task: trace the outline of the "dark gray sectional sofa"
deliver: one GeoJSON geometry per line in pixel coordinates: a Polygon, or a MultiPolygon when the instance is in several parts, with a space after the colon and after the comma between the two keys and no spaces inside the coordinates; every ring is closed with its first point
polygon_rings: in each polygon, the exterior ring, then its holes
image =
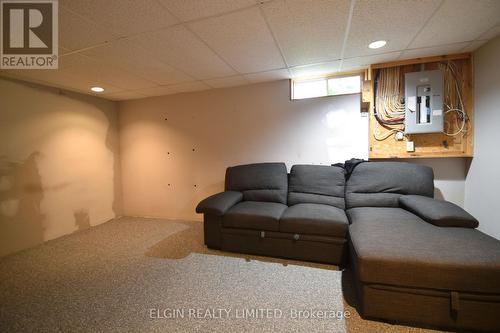
{"type": "Polygon", "coordinates": [[[360,163],[349,175],[340,166],[294,165],[288,175],[284,163],[264,163],[231,167],[226,170],[225,191],[201,201],[196,210],[204,215],[205,242],[208,247],[222,250],[344,265],[348,263],[353,272],[359,300],[359,312],[364,317],[405,323],[462,329],[500,331],[500,242],[476,229],[478,222],[464,210],[450,203],[433,199],[434,190],[432,169],[421,165],[394,162],[360,163]]]}
{"type": "Polygon", "coordinates": [[[318,166],[293,166],[288,177],[285,163],[263,163],[231,167],[226,170],[225,191],[203,200],[196,208],[198,213],[204,213],[205,244],[211,248],[239,252],[336,264],[343,262],[347,248],[347,239],[348,220],[344,210],[344,190],[345,182],[344,171],[341,167],[318,166]]]}

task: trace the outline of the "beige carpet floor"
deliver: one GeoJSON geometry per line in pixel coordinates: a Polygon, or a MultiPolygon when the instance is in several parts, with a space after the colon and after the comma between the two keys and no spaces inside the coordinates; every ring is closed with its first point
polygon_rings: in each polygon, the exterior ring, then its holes
{"type": "Polygon", "coordinates": [[[364,320],[356,313],[354,292],[347,272],[339,270],[334,266],[235,254],[210,250],[203,246],[202,223],[138,218],[120,218],[96,227],[54,240],[34,248],[0,259],[0,332],[36,331],[41,332],[278,332],[437,332],[423,329],[364,320]],[[333,318],[305,318],[309,310],[323,310],[333,318]],[[165,318],[172,314],[172,309],[178,309],[176,318],[165,318]],[[303,318],[291,318],[301,310],[303,318]],[[349,313],[348,318],[339,317],[339,313],[349,313]],[[273,309],[266,313],[259,309],[273,309]]]}

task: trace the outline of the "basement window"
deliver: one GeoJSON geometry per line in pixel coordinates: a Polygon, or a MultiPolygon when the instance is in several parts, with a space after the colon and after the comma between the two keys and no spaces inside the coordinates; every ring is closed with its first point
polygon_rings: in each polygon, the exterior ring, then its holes
{"type": "Polygon", "coordinates": [[[332,77],[328,77],[304,79],[291,79],[291,95],[292,100],[301,99],[329,96],[343,95],[348,94],[356,94],[361,92],[361,75],[350,75],[352,76],[332,77]]]}

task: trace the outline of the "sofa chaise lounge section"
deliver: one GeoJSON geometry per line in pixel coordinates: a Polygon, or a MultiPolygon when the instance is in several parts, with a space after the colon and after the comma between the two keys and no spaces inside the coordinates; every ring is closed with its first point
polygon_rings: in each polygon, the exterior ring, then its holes
{"type": "Polygon", "coordinates": [[[359,310],[363,317],[422,325],[473,330],[500,331],[500,242],[476,229],[477,221],[462,209],[450,203],[433,199],[433,169],[419,165],[392,162],[362,163],[354,170],[346,184],[346,206],[349,219],[349,240],[351,267],[354,272],[360,305],[359,310]]]}

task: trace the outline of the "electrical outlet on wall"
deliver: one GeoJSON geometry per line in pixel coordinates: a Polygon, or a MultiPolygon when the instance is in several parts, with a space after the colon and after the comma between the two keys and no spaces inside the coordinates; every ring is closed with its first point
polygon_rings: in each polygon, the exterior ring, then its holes
{"type": "Polygon", "coordinates": [[[407,141],[406,144],[406,151],[409,152],[414,152],[415,150],[414,142],[412,141],[407,141]]]}

